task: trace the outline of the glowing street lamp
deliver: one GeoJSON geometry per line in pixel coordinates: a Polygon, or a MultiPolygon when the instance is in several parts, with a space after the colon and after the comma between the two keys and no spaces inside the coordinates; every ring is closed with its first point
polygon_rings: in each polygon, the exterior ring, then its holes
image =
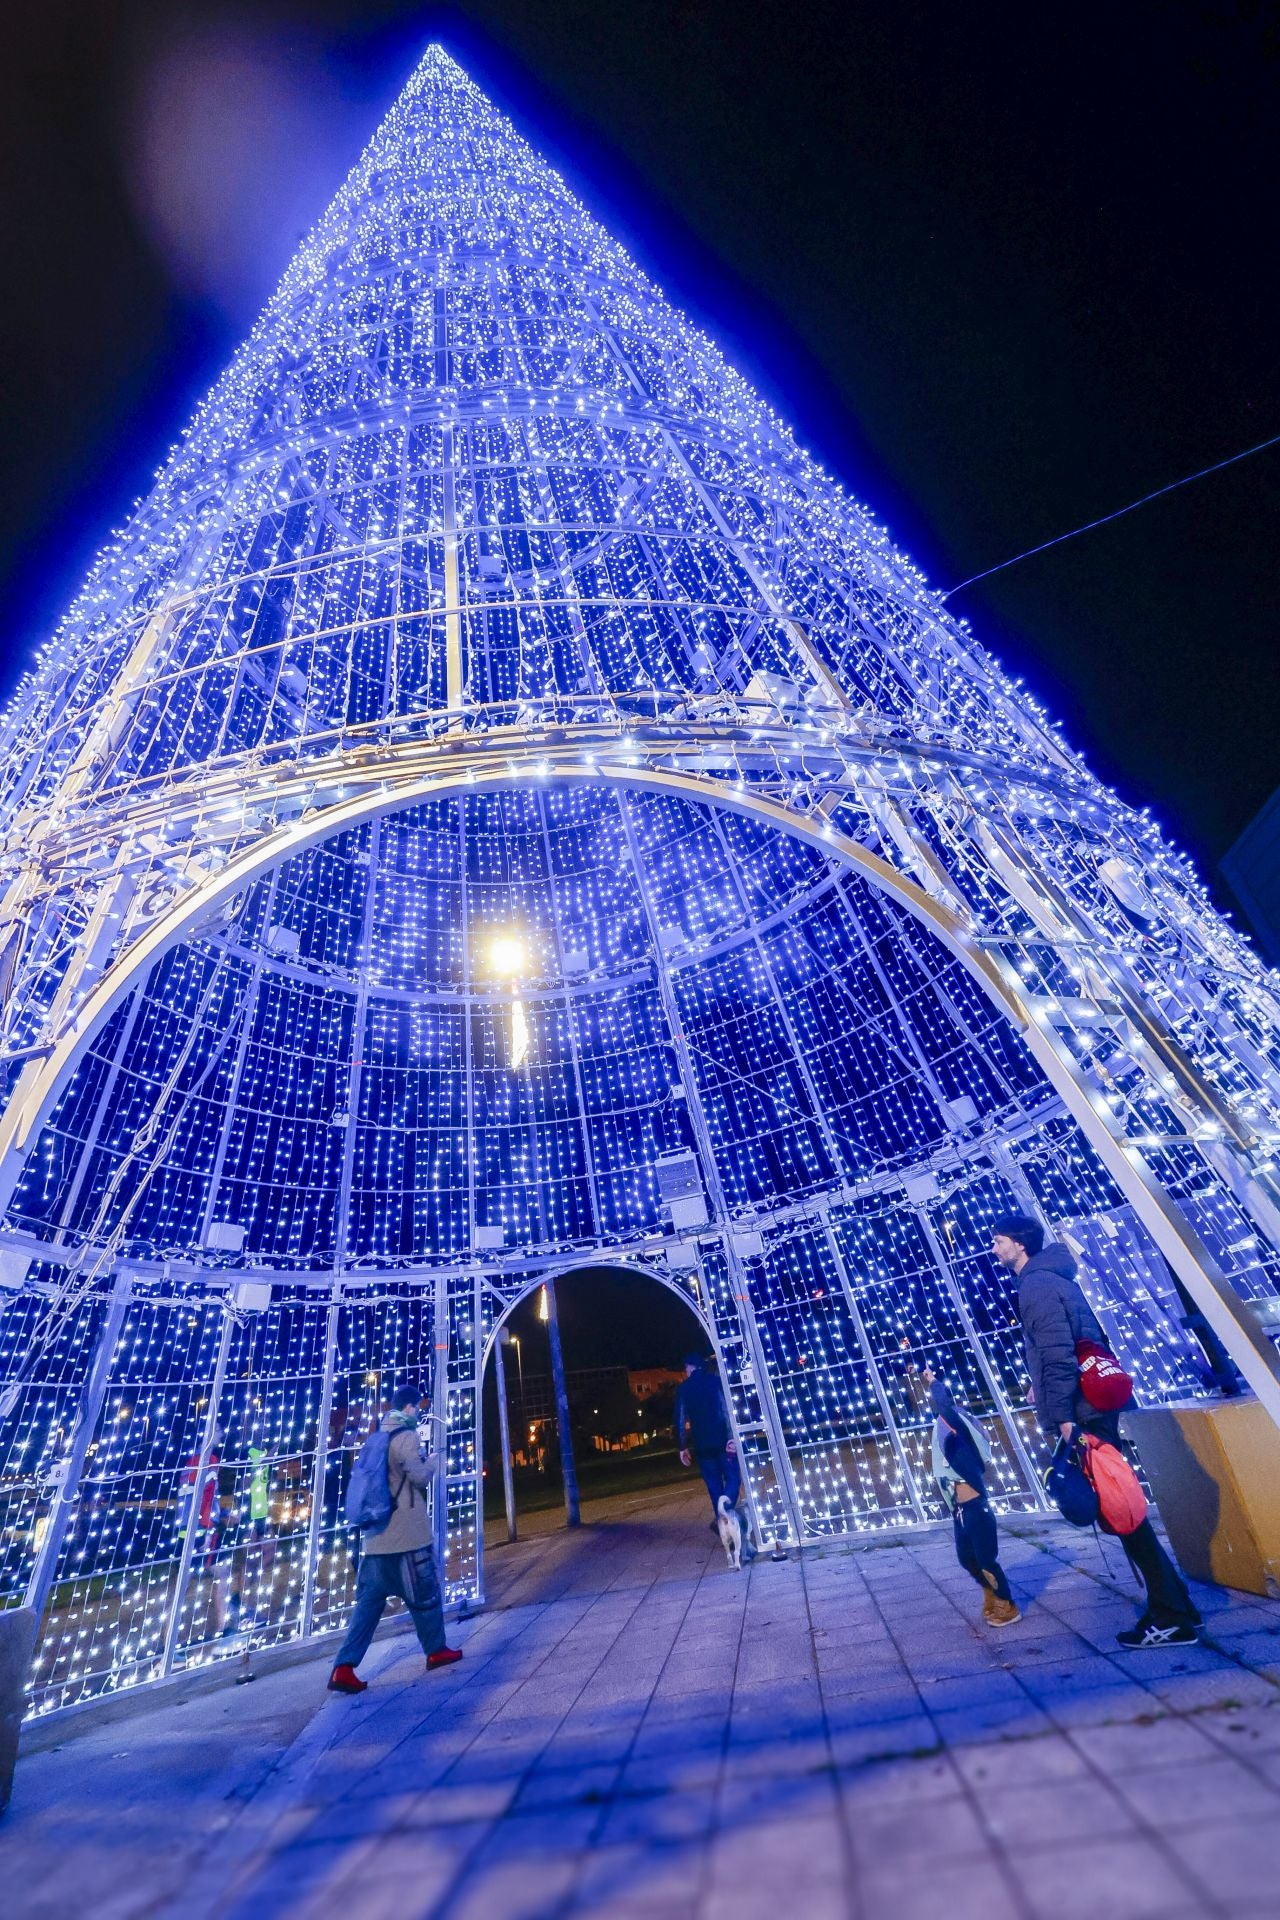
{"type": "Polygon", "coordinates": [[[513,995],[511,1005],[511,1067],[516,1070],[526,1062],[529,1050],[529,1030],[524,1006],[518,995],[517,982],[526,965],[526,947],[523,937],[517,932],[503,932],[494,936],[489,945],[489,965],[493,975],[510,981],[513,995]]]}

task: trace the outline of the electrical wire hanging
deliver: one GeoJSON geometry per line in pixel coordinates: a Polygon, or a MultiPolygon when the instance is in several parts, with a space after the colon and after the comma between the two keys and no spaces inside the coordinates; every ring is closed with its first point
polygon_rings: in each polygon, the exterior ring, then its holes
{"type": "Polygon", "coordinates": [[[1123,506],[1067,532],[1040,543],[1006,560],[965,579],[943,592],[939,597],[944,602],[965,588],[1015,565],[1024,560],[1128,514],[1156,499],[1249,458],[1280,443],[1279,433],[1228,457],[1158,488],[1123,506]]]}

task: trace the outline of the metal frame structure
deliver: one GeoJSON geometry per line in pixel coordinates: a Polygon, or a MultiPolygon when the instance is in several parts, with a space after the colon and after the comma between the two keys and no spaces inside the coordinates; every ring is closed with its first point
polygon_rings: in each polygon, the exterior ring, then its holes
{"type": "Polygon", "coordinates": [[[1000,1498],[1036,1502],[1039,1443],[1023,1398],[1014,1303],[985,1249],[992,1217],[1031,1205],[1089,1254],[1085,1283],[1150,1396],[1197,1390],[1193,1351],[1170,1295],[1166,1261],[1278,1420],[1280,1365],[1269,1331],[1280,1286],[1280,1004],[1269,976],[1152,821],[1108,792],[903,557],[440,50],[432,48],[143,502],[101,558],[6,714],[0,782],[0,1492],[7,1504],[6,1591],[48,1602],[37,1689],[41,1708],[338,1622],[351,1592],[340,1513],[346,1466],[393,1371],[432,1374],[442,1445],[436,1524],[454,1599],[483,1598],[479,1409],[485,1352],[505,1311],[540,1279],[606,1258],[673,1285],[700,1315],[722,1364],[760,1535],[794,1542],[932,1517],[919,1367],[945,1365],[994,1434],[1000,1498]],[[524,942],[517,992],[532,1041],[516,1061],[511,984],[488,964],[495,933],[524,942]],[[268,1520],[245,1513],[250,1474],[270,1477],[268,1520]],[[191,1514],[211,1486],[217,1503],[203,1542],[191,1514]],[[659,1170],[683,1168],[684,1197],[664,1200],[659,1170]]]}

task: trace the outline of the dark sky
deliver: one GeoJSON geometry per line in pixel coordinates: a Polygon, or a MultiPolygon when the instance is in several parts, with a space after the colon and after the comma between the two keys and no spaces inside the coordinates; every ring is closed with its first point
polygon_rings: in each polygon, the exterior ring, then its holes
{"type": "MultiPolygon", "coordinates": [[[[941,586],[1280,430],[1276,246],[1280,167],[1280,12],[1259,6],[1114,3],[1104,8],[893,4],[583,4],[576,0],[434,6],[265,0],[243,5],[44,0],[7,20],[0,114],[5,166],[0,424],[0,621],[7,675],[57,615],[102,536],[129,508],[430,37],[440,37],[684,306],[713,331],[831,468],[866,499],[941,586]]],[[[1275,664],[1280,577],[1280,447],[968,591],[955,602],[989,646],[1046,700],[1102,775],[1155,812],[1209,864],[1280,781],[1275,664]]]]}
{"type": "MultiPolygon", "coordinates": [[[[565,1362],[567,1370],[624,1364],[634,1367],[665,1366],[679,1368],[689,1351],[706,1351],[708,1343],[694,1314],[670,1288],[655,1280],[641,1281],[617,1268],[587,1266],[561,1278],[558,1284],[558,1305],[565,1362]],[[643,1303],[643,1312],[635,1312],[637,1294],[643,1303]]],[[[522,1339],[525,1370],[544,1374],[550,1371],[546,1331],[537,1316],[539,1295],[535,1291],[510,1317],[511,1332],[522,1339]]]]}

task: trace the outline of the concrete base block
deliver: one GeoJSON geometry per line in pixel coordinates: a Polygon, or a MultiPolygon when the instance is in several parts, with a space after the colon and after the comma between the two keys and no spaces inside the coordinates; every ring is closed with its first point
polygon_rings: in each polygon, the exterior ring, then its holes
{"type": "Polygon", "coordinates": [[[36,1613],[27,1607],[0,1610],[0,1813],[7,1807],[11,1794],[26,1693],[36,1633],[36,1613]]]}
{"type": "Polygon", "coordinates": [[[1185,1573],[1196,1579],[1261,1595],[1280,1596],[1280,1431],[1257,1400],[1240,1399],[1217,1402],[1200,1401],[1139,1410],[1125,1416],[1125,1428],[1137,1447],[1174,1551],[1185,1573]]]}

